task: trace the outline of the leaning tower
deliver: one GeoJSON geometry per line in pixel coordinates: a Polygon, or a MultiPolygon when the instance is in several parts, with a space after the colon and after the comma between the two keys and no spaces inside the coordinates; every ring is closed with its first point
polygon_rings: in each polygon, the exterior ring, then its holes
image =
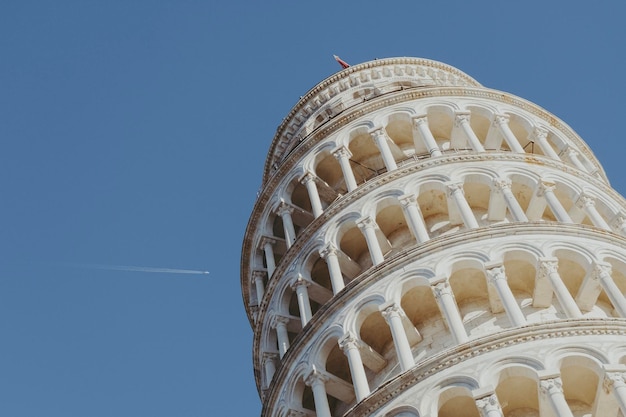
{"type": "Polygon", "coordinates": [[[254,376],[263,405],[262,417],[318,416],[443,417],[624,417],[626,407],[626,201],[610,185],[601,166],[583,140],[569,126],[539,106],[511,94],[486,88],[459,70],[439,62],[414,58],[391,58],[351,66],[322,81],[302,97],[279,126],[266,159],[262,186],[244,237],[241,266],[243,299],[254,334],[253,351],[254,376]]]}

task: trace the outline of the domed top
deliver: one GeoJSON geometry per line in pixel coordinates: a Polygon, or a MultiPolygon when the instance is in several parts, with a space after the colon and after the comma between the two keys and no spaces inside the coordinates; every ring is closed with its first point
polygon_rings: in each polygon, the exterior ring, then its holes
{"type": "Polygon", "coordinates": [[[303,96],[284,119],[278,128],[271,145],[265,165],[263,180],[263,185],[292,150],[308,135],[320,126],[346,109],[381,95],[405,89],[442,86],[481,87],[478,82],[458,69],[433,60],[403,57],[382,59],[367,62],[346,68],[319,83],[303,96]]]}

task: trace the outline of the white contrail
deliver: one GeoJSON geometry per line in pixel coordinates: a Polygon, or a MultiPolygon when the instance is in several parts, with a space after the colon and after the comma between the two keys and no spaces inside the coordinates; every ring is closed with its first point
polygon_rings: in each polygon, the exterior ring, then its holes
{"type": "Polygon", "coordinates": [[[69,264],[69,266],[81,268],[96,269],[104,270],[125,271],[133,272],[156,273],[179,274],[209,275],[208,271],[181,269],[169,268],[147,267],[139,266],[117,265],[82,264],[69,264]]]}

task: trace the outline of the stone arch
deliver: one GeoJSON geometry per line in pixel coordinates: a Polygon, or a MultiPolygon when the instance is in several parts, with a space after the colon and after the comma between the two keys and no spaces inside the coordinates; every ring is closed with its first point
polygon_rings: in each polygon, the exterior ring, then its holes
{"type": "Polygon", "coordinates": [[[379,309],[384,303],[382,296],[372,296],[360,304],[356,309],[357,313],[352,326],[360,339],[380,355],[385,358],[389,352],[393,350],[393,341],[390,329],[381,313],[379,309]]]}
{"type": "Polygon", "coordinates": [[[316,149],[315,154],[310,163],[309,171],[313,172],[321,180],[330,188],[334,190],[338,194],[344,194],[348,191],[344,176],[339,162],[333,153],[335,150],[334,144],[328,142],[316,149]]]}
{"type": "Polygon", "coordinates": [[[465,198],[479,224],[488,225],[488,213],[491,196],[491,192],[493,184],[493,180],[497,178],[497,174],[490,169],[478,168],[457,170],[454,174],[462,178],[463,188],[465,194],[465,198]]]}
{"type": "Polygon", "coordinates": [[[307,274],[311,281],[332,292],[332,288],[329,271],[326,261],[320,256],[321,245],[318,243],[301,252],[305,254],[303,264],[301,270],[307,274]]]}
{"type": "Polygon", "coordinates": [[[458,377],[443,381],[440,385],[440,390],[437,401],[437,417],[455,417],[459,416],[468,417],[481,417],[473,397],[472,390],[479,388],[477,384],[472,378],[466,377],[458,377]]]}
{"type": "Polygon", "coordinates": [[[412,324],[417,330],[423,339],[432,340],[431,345],[420,350],[419,355],[425,355],[427,350],[431,350],[443,349],[443,345],[451,338],[448,331],[433,292],[430,281],[427,277],[432,275],[432,271],[427,271],[413,270],[403,274],[403,276],[398,278],[397,283],[394,287],[395,292],[399,292],[398,296],[391,299],[398,299],[398,303],[412,324]]]}
{"type": "Polygon", "coordinates": [[[371,123],[364,124],[355,127],[348,133],[349,140],[347,146],[352,155],[351,160],[351,165],[358,183],[364,182],[377,175],[386,171],[386,168],[379,149],[376,144],[370,132],[375,126],[371,123]]]}
{"type": "Polygon", "coordinates": [[[413,134],[412,116],[414,116],[414,112],[412,109],[396,108],[389,114],[384,117],[382,121],[386,132],[390,138],[407,158],[415,154],[416,150],[413,134]]]}
{"type": "MultiPolygon", "coordinates": [[[[449,260],[451,266],[448,280],[455,297],[458,309],[462,317],[464,326],[469,336],[481,334],[494,313],[498,313],[502,312],[502,308],[494,311],[492,300],[487,283],[487,279],[484,268],[484,264],[481,259],[474,254],[463,254],[454,259],[449,260]]],[[[507,327],[502,320],[506,320],[506,316],[502,314],[497,318],[496,323],[503,327],[507,327]]]]}
{"type": "Polygon", "coordinates": [[[450,149],[450,144],[455,115],[455,107],[442,103],[429,104],[425,111],[428,121],[428,126],[440,149],[443,151],[450,149]]]}
{"type": "Polygon", "coordinates": [[[401,205],[399,198],[403,193],[398,190],[389,190],[375,197],[371,202],[369,211],[364,207],[364,212],[372,212],[372,216],[375,220],[380,230],[386,238],[392,252],[396,253],[411,244],[416,242],[410,230],[401,205]]]}
{"type": "Polygon", "coordinates": [[[496,109],[490,106],[489,107],[482,105],[471,105],[466,107],[470,114],[470,126],[484,147],[491,124],[491,120],[496,112],[496,109]]]}
{"type": "Polygon", "coordinates": [[[503,173],[503,177],[510,179],[511,183],[511,190],[523,211],[526,212],[538,186],[540,179],[536,173],[530,172],[526,169],[510,169],[503,173]]]}
{"type": "MultiPolygon", "coordinates": [[[[538,417],[540,412],[538,385],[539,381],[537,373],[538,369],[534,366],[529,366],[527,360],[523,360],[518,363],[514,360],[510,360],[497,371],[497,383],[495,392],[501,405],[504,416],[519,415],[538,417]]],[[[498,364],[499,367],[504,364],[498,364]]]]}
{"type": "Polygon", "coordinates": [[[357,222],[360,217],[359,213],[352,212],[341,217],[336,224],[340,225],[336,231],[333,239],[337,248],[348,257],[348,259],[358,265],[360,271],[364,270],[372,266],[372,261],[366,240],[358,226],[357,222]]]}
{"type": "Polygon", "coordinates": [[[558,363],[562,382],[564,395],[572,411],[579,412],[590,413],[592,410],[599,384],[603,375],[602,364],[588,349],[577,349],[573,352],[568,352],[564,349],[557,353],[565,354],[558,359],[558,363]]]}
{"type": "Polygon", "coordinates": [[[431,238],[441,235],[453,232],[460,229],[459,224],[452,224],[450,220],[446,187],[442,176],[438,176],[433,178],[424,178],[419,185],[419,193],[417,197],[417,202],[425,222],[426,227],[431,238]]]}

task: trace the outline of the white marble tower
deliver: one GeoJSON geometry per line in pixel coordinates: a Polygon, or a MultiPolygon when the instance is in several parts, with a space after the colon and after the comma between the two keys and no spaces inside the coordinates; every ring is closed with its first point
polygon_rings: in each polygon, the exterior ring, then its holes
{"type": "Polygon", "coordinates": [[[447,417],[624,417],[626,409],[626,200],[610,187],[602,167],[582,139],[569,126],[540,107],[516,96],[484,87],[461,71],[441,63],[418,58],[391,58],[351,66],[322,81],[300,99],[280,125],[268,152],[261,191],[250,218],[243,243],[241,269],[243,300],[254,332],[253,357],[255,378],[263,404],[262,417],[314,416],[447,417]]]}

